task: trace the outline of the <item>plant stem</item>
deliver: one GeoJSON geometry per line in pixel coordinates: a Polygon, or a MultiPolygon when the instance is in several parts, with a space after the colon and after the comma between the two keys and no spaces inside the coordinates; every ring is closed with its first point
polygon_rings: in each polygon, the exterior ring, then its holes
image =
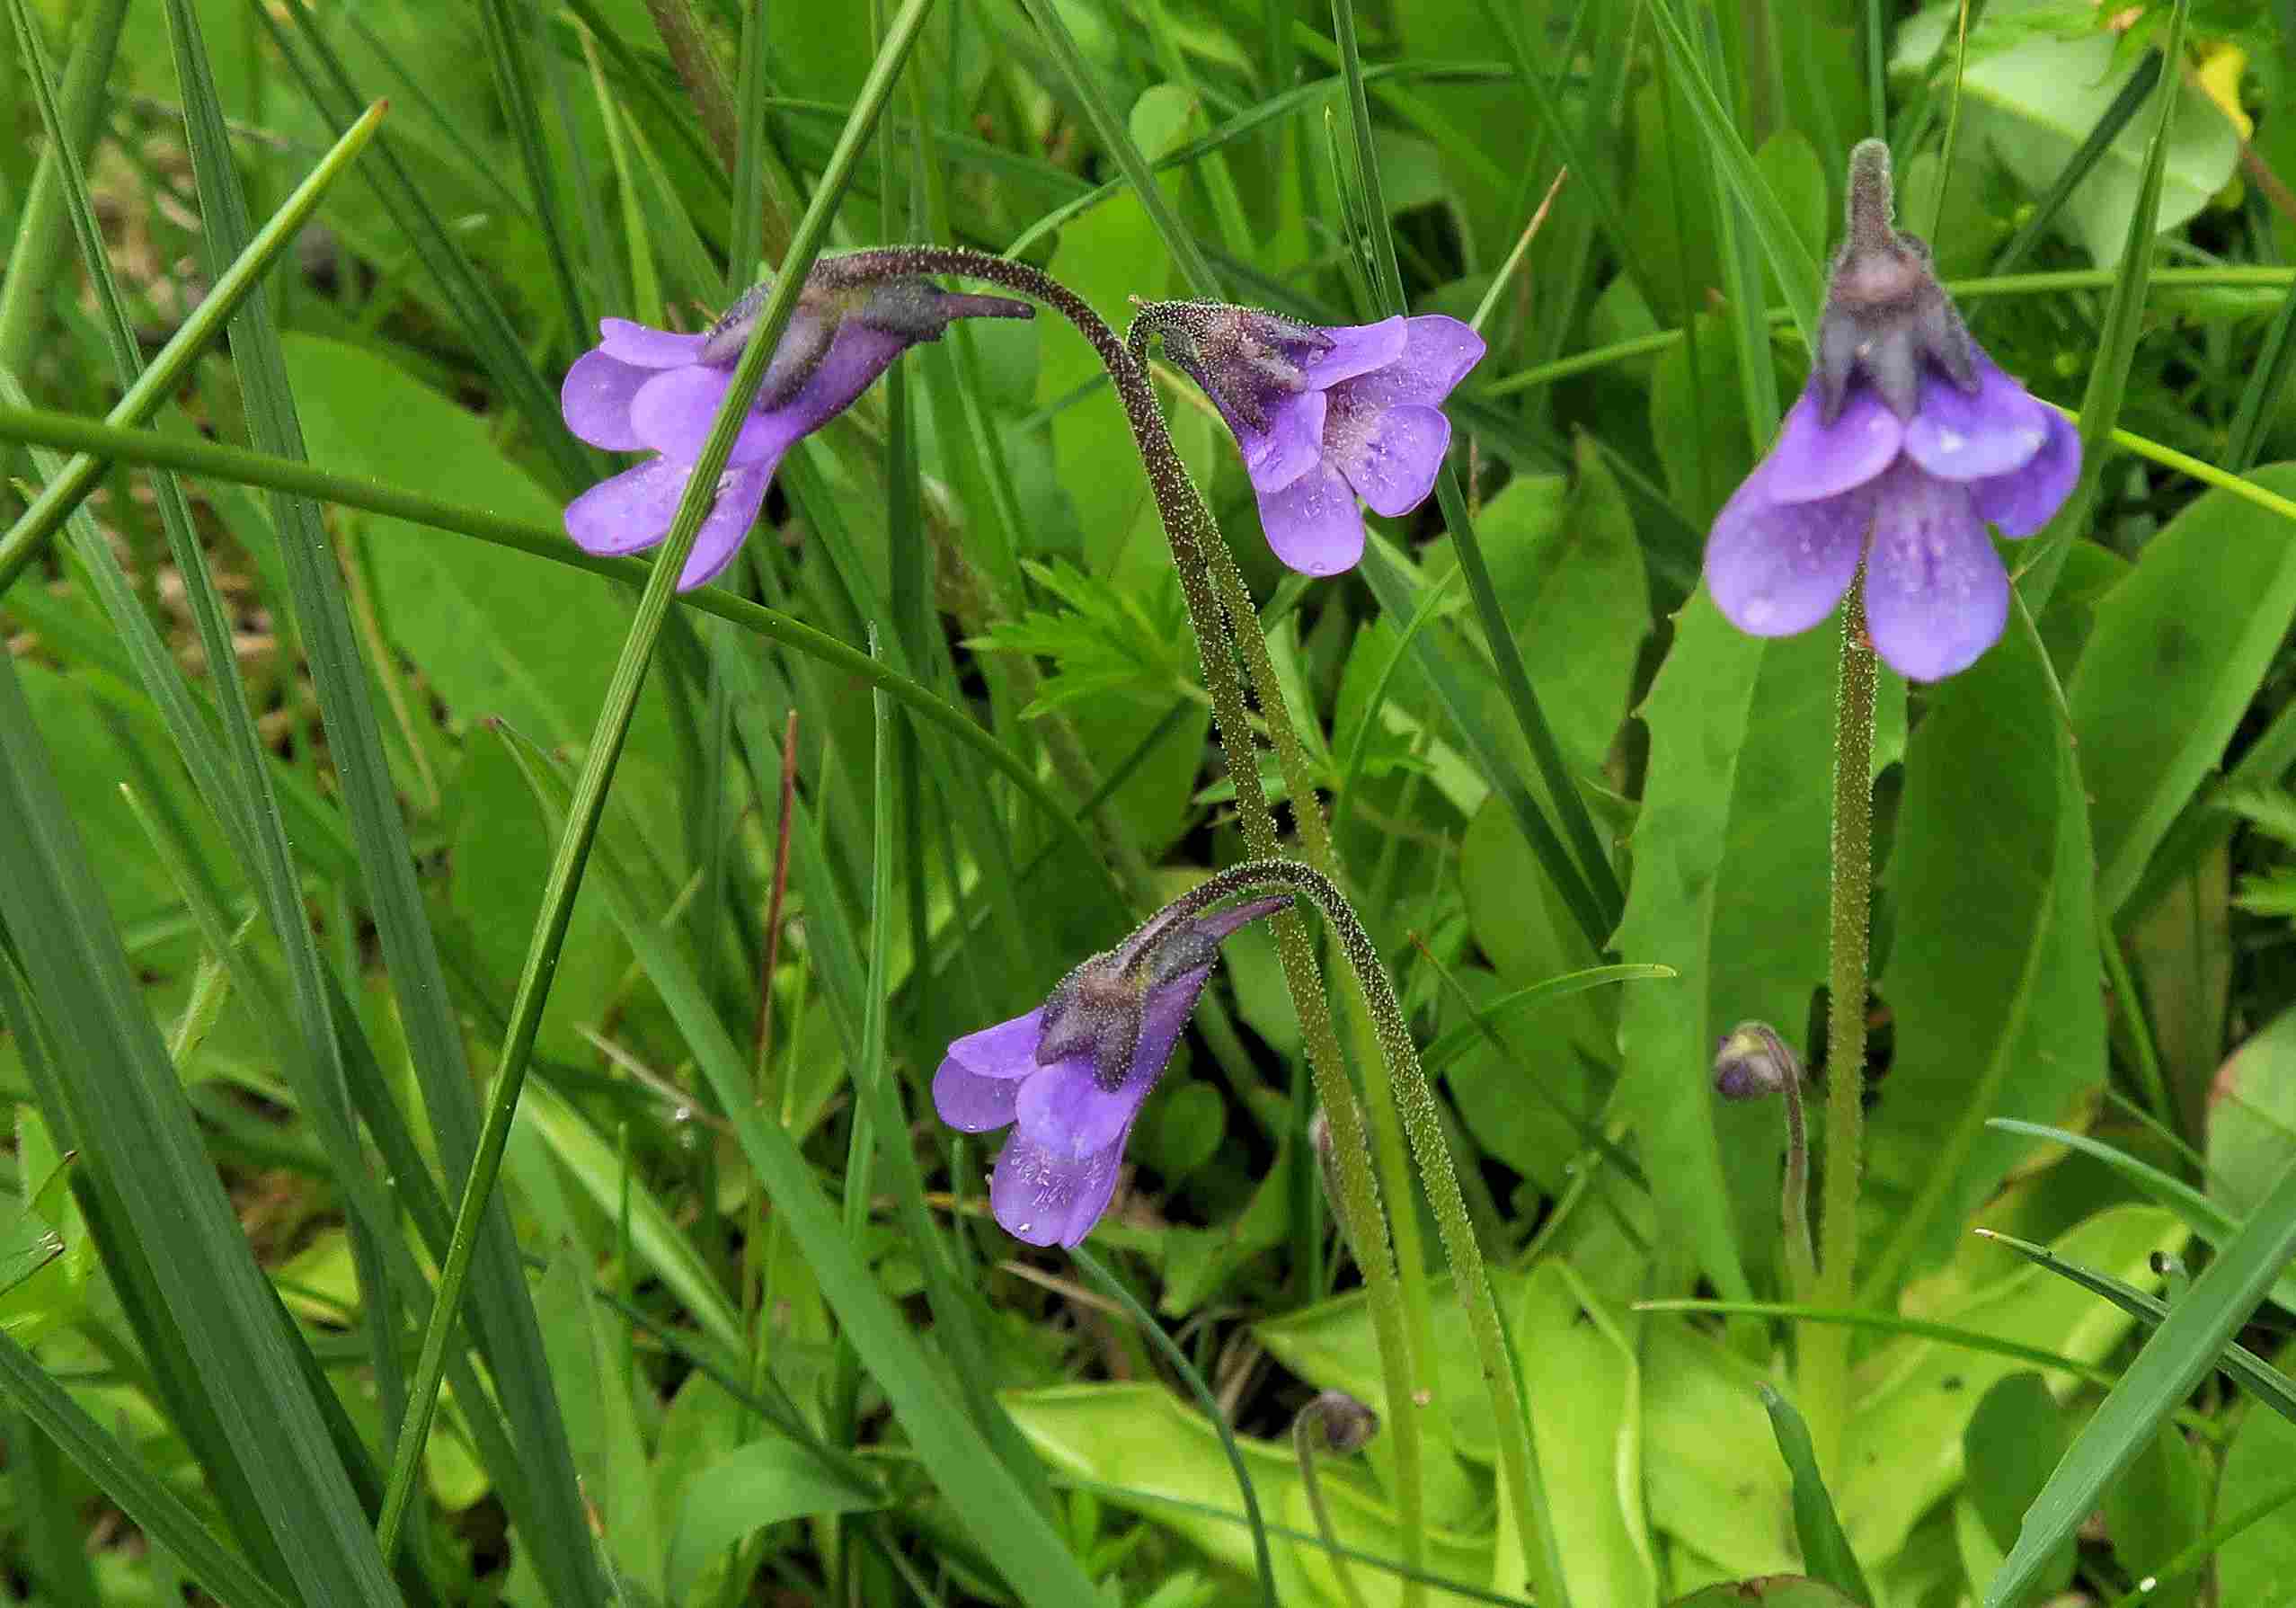
{"type": "Polygon", "coordinates": [[[1326,876],[1297,861],[1257,860],[1243,863],[1208,879],[1172,909],[1176,917],[1252,888],[1289,888],[1309,897],[1330,924],[1364,994],[1392,1079],[1396,1100],[1433,1210],[1472,1336],[1496,1427],[1502,1479],[1524,1550],[1528,1579],[1521,1584],[1540,1605],[1567,1605],[1559,1559],[1520,1382],[1482,1255],[1443,1136],[1441,1119],[1391,982],[1370,938],[1343,893],[1326,876]]]}
{"type": "MultiPolygon", "coordinates": [[[[1839,667],[1831,842],[1830,1001],[1827,1062],[1828,1099],[1820,1264],[1814,1304],[1829,1309],[1851,1305],[1861,1166],[1871,866],[1871,766],[1877,667],[1865,624],[1862,565],[1845,604],[1839,667]]],[[[1839,1479],[1848,1410],[1848,1330],[1836,1326],[1810,1326],[1799,1337],[1802,1396],[1822,1473],[1839,1479]]]]}
{"type": "MultiPolygon", "coordinates": [[[[1263,786],[1233,644],[1213,583],[1212,550],[1225,542],[1174,446],[1148,370],[1091,306],[1056,280],[1028,264],[963,248],[918,244],[855,252],[822,262],[813,277],[824,289],[862,285],[902,274],[950,274],[997,284],[1038,299],[1069,321],[1093,347],[1111,378],[1135,439],[1173,555],[1213,703],[1215,724],[1237,794],[1239,823],[1253,855],[1271,859],[1280,851],[1275,822],[1263,786]]],[[[1393,1419],[1396,1450],[1395,1499],[1405,1563],[1423,1574],[1425,1550],[1420,1426],[1402,1408],[1418,1396],[1427,1359],[1414,1356],[1404,1327],[1400,1291],[1360,1106],[1355,1099],[1305,924],[1289,910],[1270,919],[1317,1092],[1330,1124],[1342,1184],[1337,1204],[1362,1273],[1393,1419]]],[[[1424,1602],[1424,1582],[1409,1580],[1403,1595],[1406,1608],[1424,1602]]],[[[1281,719],[1281,699],[1272,694],[1263,704],[1271,719],[1281,719]]],[[[1310,791],[1303,809],[1316,809],[1310,791]]]]}

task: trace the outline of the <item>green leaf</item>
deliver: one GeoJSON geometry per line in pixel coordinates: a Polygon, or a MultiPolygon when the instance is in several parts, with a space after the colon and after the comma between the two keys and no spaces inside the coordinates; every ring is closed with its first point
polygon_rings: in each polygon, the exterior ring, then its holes
{"type": "Polygon", "coordinates": [[[1636,873],[1616,945],[1622,958],[1674,966],[1681,981],[1663,990],[1630,990],[1620,999],[1621,1106],[1636,1128],[1660,1208],[1662,1231],[1726,1297],[1745,1298],[1748,1262],[1764,1260],[1779,1236],[1777,1173],[1782,1124],[1774,1107],[1714,1100],[1704,1078],[1718,1039],[1741,1019],[1763,1019],[1797,1046],[1826,966],[1828,800],[1836,641],[1828,628],[1773,641],[1744,636],[1725,622],[1701,589],[1677,616],[1675,642],[1641,711],[1652,735],[1645,795],[1631,841],[1636,873]]]}
{"type": "MultiPolygon", "coordinates": [[[[2203,1467],[2180,1430],[2164,1424],[2123,1475],[2105,1490],[2103,1508],[2116,1561],[2132,1580],[2165,1576],[2167,1566],[2201,1536],[2208,1525],[2209,1491],[2203,1467]]],[[[2144,1597],[2149,1608],[2189,1608],[2198,1600],[2201,1579],[2190,1574],[2164,1579],[2144,1597]]]]}
{"type": "Polygon", "coordinates": [[[2081,1433],[2026,1515],[2014,1550],[1985,1591],[1985,1608],[2002,1608],[2021,1599],[2056,1546],[2083,1521],[2104,1487],[2133,1459],[2162,1420],[2216,1363],[2219,1352],[2256,1310],[2276,1273],[2296,1251],[2296,1166],[2290,1167],[2232,1244],[2226,1247],[2160,1324],[2081,1433]]]}
{"type": "MultiPolygon", "coordinates": [[[[2095,627],[2067,690],[2095,821],[2098,902],[2105,911],[2118,913],[2179,811],[2221,760],[2227,744],[2296,617],[2296,555],[2286,520],[2220,489],[2197,499],[2145,545],[2140,562],[2098,606],[2095,627]]],[[[2282,494],[2296,493],[2296,466],[2280,465],[2254,472],[2256,482],[2282,494]]]]}
{"type": "MultiPolygon", "coordinates": [[[[1982,1396],[1964,1431],[1964,1487],[1962,1500],[1974,1511],[1994,1549],[1992,1565],[2014,1541],[2018,1523],[2062,1453],[2070,1431],[2064,1414],[2040,1374],[2023,1371],[2001,1378],[1982,1396]]],[[[2075,1559],[2073,1538],[2068,1537],[2043,1571],[2043,1590],[2061,1591],[2071,1580],[2075,1559]]]]}
{"type": "MultiPolygon", "coordinates": [[[[2033,195],[2045,194],[2087,135],[2107,111],[2137,66],[2116,67],[2114,40],[2099,31],[2070,37],[2041,35],[1981,56],[1973,52],[1962,76],[1963,138],[2002,163],[2033,195]]],[[[2232,177],[2238,159],[2238,133],[2217,106],[2178,71],[2159,219],[2161,230],[2173,228],[2194,217],[2232,177]]],[[[2138,201],[2155,119],[2141,115],[2106,147],[2088,179],[2065,200],[2063,229],[2102,266],[2118,262],[2138,201]]],[[[1900,31],[1893,67],[1901,71],[1929,60],[1955,16],[1953,4],[1934,6],[1900,31]]]]}
{"type": "Polygon", "coordinates": [[[1874,1598],[1826,1489],[1806,1426],[1798,1412],[1785,1397],[1765,1384],[1760,1393],[1782,1458],[1792,1475],[1795,1524],[1805,1567],[1815,1570],[1815,1577],[1833,1586],[1860,1604],[1870,1604],[1874,1598]]]}
{"type": "Polygon", "coordinates": [[[2217,1511],[2227,1518],[2277,1496],[2282,1503],[2241,1534],[2224,1540],[2216,1552],[2216,1577],[2220,1603],[2267,1603],[2296,1576],[2296,1506],[2289,1504],[2296,1493],[2290,1476],[2296,1468],[2296,1424],[2269,1412],[2250,1412],[2241,1423],[2225,1453],[2217,1494],[2217,1511]]]}
{"type": "Polygon", "coordinates": [[[1661,1584],[1642,1488],[1642,1462],[1649,1445],[1638,1425],[1643,1383],[1631,1318],[1624,1325],[1559,1259],[1547,1259],[1533,1267],[1510,1325],[1511,1338],[1520,1362],[1542,1482],[1572,1602],[1592,1605],[1650,1604],[1661,1584]]]}
{"type": "Polygon", "coordinates": [[[2089,871],[2092,863],[2083,777],[2045,666],[2029,634],[2011,629],[1975,667],[1940,685],[1909,747],[1895,849],[1885,879],[1897,912],[1890,957],[1878,989],[1895,1011],[1895,1056],[1873,1120],[1872,1179],[1902,1200],[1884,1252],[1862,1270],[1864,1290],[1887,1289],[1902,1271],[1944,1255],[1955,1229],[2025,1152],[2023,1141],[1985,1129],[1985,1118],[1998,1115],[2047,1121],[2105,1073],[2104,1025],[2089,871]],[[1989,778],[1982,790],[1967,786],[1972,774],[1989,778]]]}
{"type": "Polygon", "coordinates": [[[886,1504],[884,1494],[855,1482],[823,1463],[804,1447],[785,1439],[758,1440],[739,1447],[700,1470],[688,1487],[677,1517],[668,1556],[667,1595],[671,1602],[683,1601],[703,1570],[716,1556],[766,1526],[792,1519],[873,1510],[886,1504]]]}
{"type": "Polygon", "coordinates": [[[2207,1177],[2210,1195],[2235,1217],[2244,1217],[2261,1203],[2296,1150],[2296,1008],[2281,1012],[2228,1060],[2212,1085],[2206,1140],[2207,1177]]]}

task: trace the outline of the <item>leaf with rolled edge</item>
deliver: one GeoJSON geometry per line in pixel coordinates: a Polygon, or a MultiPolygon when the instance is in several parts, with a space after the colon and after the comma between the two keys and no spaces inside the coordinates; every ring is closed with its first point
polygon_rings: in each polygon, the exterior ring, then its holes
{"type": "MultiPolygon", "coordinates": [[[[2095,822],[2098,897],[2107,913],[2118,913],[2177,813],[2221,761],[2227,744],[2296,617],[2296,551],[2284,518],[2219,489],[2193,502],[2146,545],[2138,565],[2100,602],[2088,642],[2067,689],[2095,822]]],[[[2296,494],[2296,464],[2256,470],[2250,478],[2281,495],[2296,494]]]]}
{"type": "Polygon", "coordinates": [[[1630,844],[1635,873],[1613,947],[1624,958],[1673,966],[1680,979],[1664,990],[1627,990],[1619,998],[1623,1072],[1618,1107],[1635,1126],[1660,1211],[1661,1230],[1725,1296],[1748,1291],[1747,1264],[1767,1258],[1778,1236],[1777,1164],[1783,1122],[1767,1103],[1725,1104],[1712,1097],[1706,1081],[1716,1039],[1742,1018],[1765,1019],[1798,1045],[1813,991],[1826,976],[1828,799],[1837,635],[1825,626],[1786,639],[1749,638],[1727,625],[1701,589],[1677,616],[1675,642],[1641,711],[1652,741],[1645,797],[1630,844]]]}
{"type": "Polygon", "coordinates": [[[1839,1519],[1819,1469],[1806,1425],[1790,1401],[1766,1383],[1760,1392],[1780,1453],[1792,1476],[1795,1530],[1806,1567],[1815,1569],[1819,1577],[1860,1604],[1871,1604],[1873,1595],[1839,1519]]]}
{"type": "Polygon", "coordinates": [[[1896,907],[1890,959],[1879,986],[1895,1017],[1894,1059],[1872,1119],[1872,1185],[1900,1192],[1885,1249],[1860,1265],[1865,1291],[1890,1289],[1898,1275],[1944,1255],[1955,1229],[2027,1151],[2026,1142],[1985,1129],[1990,1115],[2049,1120],[2105,1071],[2088,813],[2082,774],[2044,663],[2030,634],[2013,626],[1974,667],[1940,684],[1909,746],[1896,843],[1884,882],[1896,907]]]}

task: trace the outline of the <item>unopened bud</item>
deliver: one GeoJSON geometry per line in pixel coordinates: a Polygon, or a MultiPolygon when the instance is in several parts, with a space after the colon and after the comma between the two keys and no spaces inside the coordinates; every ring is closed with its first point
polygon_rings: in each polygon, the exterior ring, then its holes
{"type": "Polygon", "coordinates": [[[1334,1390],[1318,1394],[1300,1409],[1298,1418],[1304,1446],[1305,1426],[1311,1423],[1320,1428],[1319,1450],[1332,1454],[1349,1455],[1361,1449],[1379,1432],[1378,1414],[1369,1405],[1345,1392],[1334,1390]]]}
{"type": "Polygon", "coordinates": [[[1339,1229],[1342,1248],[1350,1255],[1353,1248],[1349,1233],[1335,1146],[1325,1111],[1319,1106],[1309,1116],[1307,1132],[1325,1202],[1339,1229]]]}
{"type": "Polygon", "coordinates": [[[1803,1071],[1796,1055],[1767,1024],[1750,1020],[1740,1024],[1718,1041],[1712,1071],[1714,1090],[1725,1100],[1741,1101],[1764,1098],[1799,1086],[1803,1071]]]}

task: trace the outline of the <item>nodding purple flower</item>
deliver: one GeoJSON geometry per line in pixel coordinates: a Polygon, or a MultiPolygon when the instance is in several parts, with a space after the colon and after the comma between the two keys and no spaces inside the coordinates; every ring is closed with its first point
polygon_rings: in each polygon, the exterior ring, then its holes
{"type": "Polygon", "coordinates": [[[943,1122],[967,1133],[1014,1127],[995,1166],[989,1191],[993,1214],[1008,1233],[1029,1244],[1072,1246],[1081,1242],[1111,1203],[1126,1141],[1210,973],[1221,941],[1247,923],[1285,907],[1287,897],[1257,899],[1206,917],[1187,915],[1188,900],[1166,908],[1116,947],[1073,968],[1037,1009],[955,1040],[935,1075],[933,1097],[943,1122]]]}
{"type": "Polygon", "coordinates": [[[2079,477],[2080,441],[2070,424],[1997,367],[1970,335],[1934,274],[1926,245],[1893,227],[1888,147],[1869,139],[1852,151],[1847,239],[1833,262],[1814,371],[1771,450],[1716,516],[1705,553],[1705,577],[1716,607],[1739,629],[1761,636],[1795,635],[1830,616],[1865,562],[1864,600],[1868,633],[1878,657],[1910,678],[1932,681],[1965,669],[1999,638],[2008,617],[2009,579],[1985,531],[1988,521],[2010,538],[2031,537],[2054,516],[2079,477]]]}
{"type": "MultiPolygon", "coordinates": [[[[562,410],[570,431],[593,446],[614,451],[650,451],[657,455],[577,496],[565,511],[566,529],[575,543],[595,555],[623,555],[654,546],[665,537],[770,287],[761,283],[701,333],[677,333],[613,317],[600,320],[601,344],[575,360],[562,386],[562,410]]],[[[1026,303],[998,297],[945,293],[921,278],[898,278],[838,292],[806,288],[737,435],[716,493],[678,583],[681,591],[705,584],[727,567],[755,520],[778,461],[790,446],[846,409],[910,345],[939,339],[952,318],[968,316],[1029,318],[1034,310],[1026,303]]]]}
{"type": "Polygon", "coordinates": [[[1416,507],[1431,492],[1450,440],[1450,424],[1439,405],[1487,350],[1472,327],[1445,315],[1394,316],[1369,325],[1316,328],[1274,314],[1216,303],[1169,302],[1144,305],[1139,319],[1162,335],[1166,355],[1201,386],[1226,419],[1242,451],[1271,547],[1292,569],[1319,577],[1345,572],[1360,562],[1366,532],[1358,498],[1383,515],[1398,516],[1416,507]]]}

